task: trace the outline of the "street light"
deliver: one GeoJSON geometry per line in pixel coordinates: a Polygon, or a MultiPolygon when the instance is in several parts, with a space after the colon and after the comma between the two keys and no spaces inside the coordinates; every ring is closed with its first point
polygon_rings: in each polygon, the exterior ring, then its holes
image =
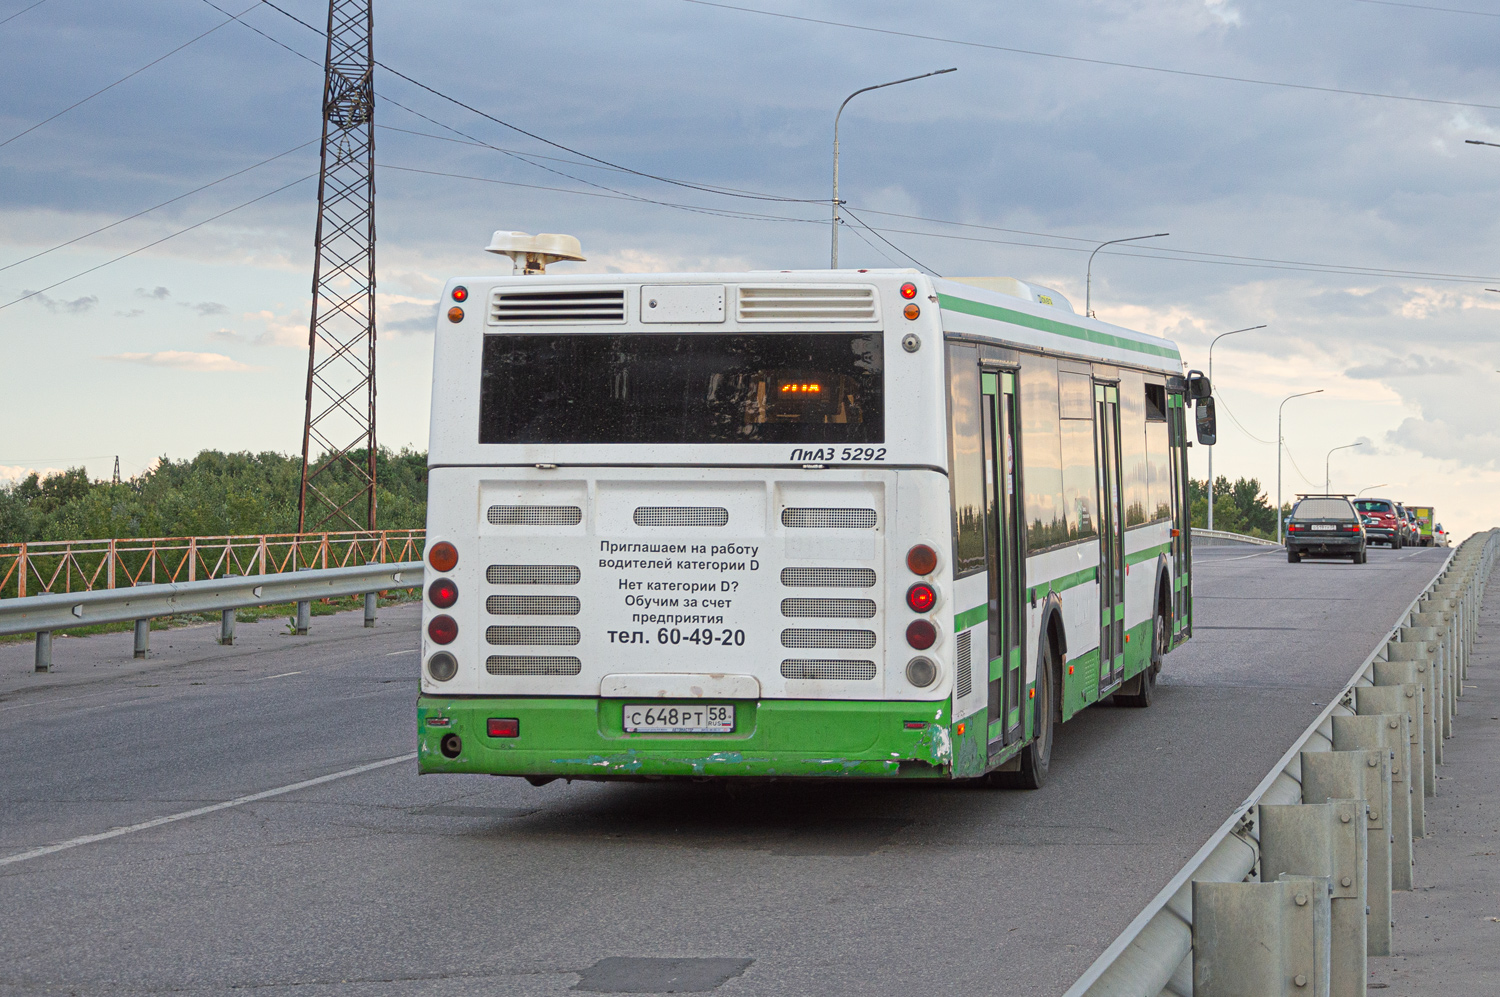
{"type": "Polygon", "coordinates": [[[1360,490],[1356,493],[1356,497],[1363,494],[1366,491],[1378,488],[1387,487],[1387,483],[1381,483],[1376,485],[1370,486],[1360,490]]]}
{"type": "MultiPolygon", "coordinates": [[[[1208,497],[1207,528],[1211,531],[1214,527],[1214,501],[1213,446],[1209,445],[1208,450],[1208,497]]],[[[1209,349],[1208,372],[1210,390],[1212,390],[1213,378],[1213,348],[1217,341],[1227,336],[1249,331],[1266,328],[1265,324],[1234,330],[1220,334],[1211,341],[1209,349]]]]}
{"type": "Polygon", "coordinates": [[[1331,493],[1331,479],[1330,475],[1331,459],[1331,454],[1338,450],[1356,447],[1364,445],[1364,441],[1360,441],[1352,444],[1331,448],[1325,457],[1325,494],[1331,493]]]}
{"type": "Polygon", "coordinates": [[[840,223],[839,206],[839,148],[838,127],[843,108],[855,97],[862,93],[938,75],[956,72],[958,67],[953,67],[863,88],[851,93],[841,104],[835,118],[833,152],[832,217],[831,258],[831,269],[838,269],[838,231],[840,223]]]}
{"type": "Polygon", "coordinates": [[[1277,444],[1278,448],[1277,461],[1278,466],[1277,477],[1277,544],[1284,543],[1283,533],[1282,470],[1282,460],[1283,438],[1282,428],[1283,420],[1282,415],[1286,402],[1295,398],[1323,392],[1324,388],[1311,391],[1293,394],[1284,398],[1278,409],[1278,437],[1277,444]]]}
{"type": "Polygon", "coordinates": [[[1110,245],[1141,240],[1168,236],[1171,233],[1157,233],[1155,234],[1112,240],[1102,243],[1091,252],[1088,262],[1088,268],[1086,274],[1086,307],[1085,312],[1088,317],[1095,317],[1091,307],[1091,268],[1093,256],[1100,250],[1110,245]]]}

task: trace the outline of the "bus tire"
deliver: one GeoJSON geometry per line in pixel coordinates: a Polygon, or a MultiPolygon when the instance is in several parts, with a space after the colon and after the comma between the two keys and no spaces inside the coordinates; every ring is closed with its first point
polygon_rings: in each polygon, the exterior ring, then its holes
{"type": "Polygon", "coordinates": [[[1047,779],[1053,742],[1056,707],[1053,701],[1053,690],[1056,679],[1053,649],[1049,640],[1046,646],[1041,667],[1037,676],[1035,704],[1034,737],[1020,752],[1018,772],[996,774],[1010,777],[1000,784],[1022,789],[1033,790],[1041,788],[1047,779]]]}

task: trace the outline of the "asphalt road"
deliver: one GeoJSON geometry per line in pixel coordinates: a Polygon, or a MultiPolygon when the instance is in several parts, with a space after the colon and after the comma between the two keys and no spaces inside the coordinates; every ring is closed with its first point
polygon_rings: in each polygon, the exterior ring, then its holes
{"type": "Polygon", "coordinates": [[[1286,562],[1280,551],[1228,546],[1197,551],[1197,637],[1171,654],[1151,709],[1092,708],[1061,730],[1049,785],[1039,792],[829,783],[760,786],[528,783],[468,776],[417,776],[411,760],[19,860],[35,850],[407,755],[414,750],[415,607],[386,610],[375,630],[362,630],[358,613],[315,620],[312,637],[280,636],[276,623],[240,624],[240,646],[218,648],[213,627],[152,634],[154,659],[131,664],[129,634],[56,641],[56,676],[32,677],[29,645],[0,645],[0,995],[256,992],[263,995],[709,991],[723,995],[1060,994],[1254,786],[1432,576],[1447,552],[1371,550],[1369,564],[1286,562]]]}

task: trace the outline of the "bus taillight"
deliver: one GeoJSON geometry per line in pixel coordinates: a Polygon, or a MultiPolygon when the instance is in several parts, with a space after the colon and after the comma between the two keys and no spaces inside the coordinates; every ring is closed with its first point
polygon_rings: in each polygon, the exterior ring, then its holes
{"type": "Polygon", "coordinates": [[[487,723],[487,733],[489,737],[498,738],[514,738],[519,736],[519,718],[488,718],[487,723]]]}
{"type": "Polygon", "coordinates": [[[908,590],[906,597],[909,608],[918,613],[927,613],[935,606],[937,595],[933,587],[926,583],[920,582],[911,586],[908,590]]]}
{"type": "Polygon", "coordinates": [[[909,569],[912,573],[919,575],[928,575],[936,570],[938,558],[935,550],[924,544],[919,544],[912,547],[908,552],[906,562],[909,569]]]}
{"type": "Polygon", "coordinates": [[[437,644],[444,645],[451,643],[456,639],[458,632],[458,623],[450,616],[444,614],[434,617],[428,624],[428,634],[431,640],[437,644]]]}
{"type": "Polygon", "coordinates": [[[458,597],[457,585],[451,580],[444,577],[433,582],[428,590],[429,601],[438,608],[450,608],[455,604],[458,597]]]}
{"type": "Polygon", "coordinates": [[[932,647],[937,637],[936,627],[928,619],[918,619],[911,622],[906,629],[906,638],[909,645],[918,650],[925,650],[932,647]]]}
{"type": "Polygon", "coordinates": [[[917,288],[915,284],[911,282],[906,282],[901,285],[900,289],[900,293],[902,297],[909,300],[915,298],[917,294],[917,288]]]}
{"type": "Polygon", "coordinates": [[[456,565],[458,561],[458,553],[455,546],[451,542],[443,541],[434,545],[428,552],[428,561],[433,568],[442,572],[451,571],[456,565]]]}

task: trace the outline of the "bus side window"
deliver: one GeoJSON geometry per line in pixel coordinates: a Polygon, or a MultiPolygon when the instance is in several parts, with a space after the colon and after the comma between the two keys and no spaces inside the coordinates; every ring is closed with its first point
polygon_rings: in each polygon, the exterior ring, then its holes
{"type": "Polygon", "coordinates": [[[1027,552],[1036,552],[1067,542],[1068,533],[1064,510],[1061,446],[1059,428],[1059,379],[1057,361],[1051,358],[1021,354],[1018,381],[1021,428],[1022,494],[1021,508],[1027,552]]]}
{"type": "Polygon", "coordinates": [[[977,349],[952,344],[948,351],[950,399],[950,480],[954,527],[954,573],[958,578],[984,570],[986,558],[984,525],[985,503],[983,453],[980,406],[980,383],[977,349]]]}
{"type": "Polygon", "coordinates": [[[1151,506],[1148,500],[1147,413],[1146,392],[1142,373],[1131,370],[1120,370],[1120,420],[1122,467],[1122,488],[1125,522],[1126,528],[1149,522],[1151,506]]]}

